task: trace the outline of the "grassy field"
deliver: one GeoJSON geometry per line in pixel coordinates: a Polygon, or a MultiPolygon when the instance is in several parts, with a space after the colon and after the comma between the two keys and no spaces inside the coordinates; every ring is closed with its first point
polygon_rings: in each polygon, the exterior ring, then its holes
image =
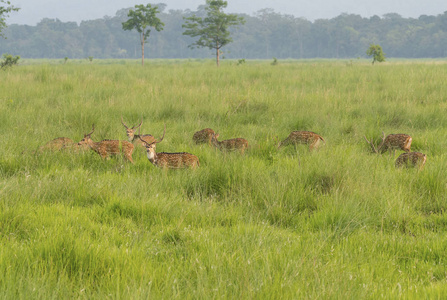
{"type": "Polygon", "coordinates": [[[113,299],[274,299],[319,298],[355,299],[400,298],[445,298],[447,294],[447,155],[447,69],[445,63],[424,61],[384,63],[323,61],[283,62],[273,67],[269,62],[225,63],[217,69],[212,61],[148,61],[144,68],[135,63],[103,63],[95,60],[91,63],[50,63],[22,65],[0,74],[0,299],[108,298],[113,299]],[[53,138],[64,136],[79,142],[95,123],[94,139],[127,139],[120,121],[122,115],[127,124],[138,124],[143,117],[142,132],[160,137],[166,123],[166,136],[157,151],[194,153],[200,160],[200,169],[165,171],[152,166],[141,149],[134,149],[134,166],[119,157],[104,161],[93,151],[78,154],[65,152],[34,154],[34,150],[53,138]],[[407,133],[413,137],[412,150],[425,153],[428,158],[424,169],[394,169],[395,156],[372,154],[363,136],[379,141],[382,131],[386,133],[407,133]],[[192,133],[207,127],[213,128],[222,139],[245,137],[251,148],[243,155],[219,152],[206,145],[198,146],[192,142],[192,133]],[[276,144],[294,130],[310,130],[322,135],[327,143],[318,151],[310,151],[304,146],[276,149],[276,144]]]}

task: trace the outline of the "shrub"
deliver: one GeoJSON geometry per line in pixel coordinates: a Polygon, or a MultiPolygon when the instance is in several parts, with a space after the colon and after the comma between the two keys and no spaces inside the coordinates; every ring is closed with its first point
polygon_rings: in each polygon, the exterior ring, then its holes
{"type": "Polygon", "coordinates": [[[20,58],[20,56],[14,56],[6,53],[4,54],[3,55],[3,59],[0,63],[0,69],[5,69],[5,70],[12,67],[16,65],[18,65],[18,61],[20,58]]]}

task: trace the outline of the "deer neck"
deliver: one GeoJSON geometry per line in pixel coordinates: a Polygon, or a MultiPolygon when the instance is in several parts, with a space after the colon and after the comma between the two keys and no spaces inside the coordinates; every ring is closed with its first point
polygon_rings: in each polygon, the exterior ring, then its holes
{"type": "Polygon", "coordinates": [[[212,139],[211,141],[213,145],[218,148],[220,147],[221,142],[218,141],[217,138],[212,138],[212,139]]]}
{"type": "Polygon", "coordinates": [[[147,157],[150,162],[155,165],[156,165],[157,160],[157,156],[156,152],[152,149],[147,151],[147,157]]]}
{"type": "Polygon", "coordinates": [[[131,139],[129,136],[129,142],[134,142],[139,141],[141,135],[136,134],[135,133],[131,139]]]}
{"type": "Polygon", "coordinates": [[[88,145],[92,150],[97,151],[99,147],[101,144],[101,142],[96,142],[90,141],[88,144],[88,145]]]}

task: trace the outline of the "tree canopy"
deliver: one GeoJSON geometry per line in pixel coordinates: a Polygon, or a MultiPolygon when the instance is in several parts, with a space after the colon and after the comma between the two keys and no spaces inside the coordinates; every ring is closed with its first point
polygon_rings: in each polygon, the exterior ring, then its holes
{"type": "Polygon", "coordinates": [[[3,33],[2,32],[5,27],[6,27],[6,22],[5,24],[6,18],[10,15],[8,14],[13,11],[17,11],[20,9],[11,5],[10,1],[0,0],[0,37],[4,37],[3,33]]]}
{"type": "Polygon", "coordinates": [[[244,23],[244,18],[235,14],[227,14],[223,12],[223,9],[227,7],[227,1],[219,0],[206,0],[205,11],[205,17],[199,17],[195,15],[189,17],[185,17],[185,24],[181,26],[186,29],[183,33],[183,35],[187,35],[194,38],[199,36],[199,39],[192,43],[189,47],[204,47],[216,50],[216,63],[219,67],[220,49],[234,40],[230,36],[229,27],[239,25],[244,23]]]}
{"type": "Polygon", "coordinates": [[[157,6],[152,7],[151,3],[146,5],[136,5],[134,10],[129,10],[128,15],[129,19],[125,22],[122,23],[122,28],[125,30],[131,30],[135,29],[139,33],[142,52],[142,65],[144,65],[144,45],[149,37],[151,30],[151,28],[155,28],[155,30],[159,31],[163,30],[164,23],[161,22],[161,21],[156,15],[160,13],[157,6]]]}

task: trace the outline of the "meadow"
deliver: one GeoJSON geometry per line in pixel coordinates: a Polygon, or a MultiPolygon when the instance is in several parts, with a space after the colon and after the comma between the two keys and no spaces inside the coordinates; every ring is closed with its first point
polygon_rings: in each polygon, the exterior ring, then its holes
{"type": "Polygon", "coordinates": [[[445,298],[447,294],[447,149],[447,63],[440,61],[397,61],[373,65],[368,61],[281,61],[275,67],[267,61],[249,61],[241,66],[227,60],[217,69],[212,61],[146,61],[144,68],[136,63],[94,61],[90,63],[31,62],[0,73],[0,298],[5,299],[211,299],[284,299],[313,298],[334,299],[445,298]],[[160,137],[166,123],[166,136],[156,151],[193,153],[201,159],[198,170],[162,170],[151,165],[142,149],[135,148],[132,165],[119,157],[104,161],[94,151],[82,152],[33,153],[37,148],[54,138],[65,136],[79,142],[95,123],[94,140],[127,138],[120,117],[128,124],[137,125],[143,118],[142,132],[160,137]],[[396,169],[393,162],[399,156],[373,154],[363,136],[379,141],[382,131],[386,133],[407,133],[413,137],[412,150],[426,153],[427,161],[424,169],[396,169]],[[220,152],[206,145],[194,145],[192,134],[209,126],[224,139],[245,137],[251,146],[244,155],[220,152]],[[311,130],[323,136],[327,143],[317,151],[309,151],[306,146],[275,148],[292,130],[311,130]]]}

